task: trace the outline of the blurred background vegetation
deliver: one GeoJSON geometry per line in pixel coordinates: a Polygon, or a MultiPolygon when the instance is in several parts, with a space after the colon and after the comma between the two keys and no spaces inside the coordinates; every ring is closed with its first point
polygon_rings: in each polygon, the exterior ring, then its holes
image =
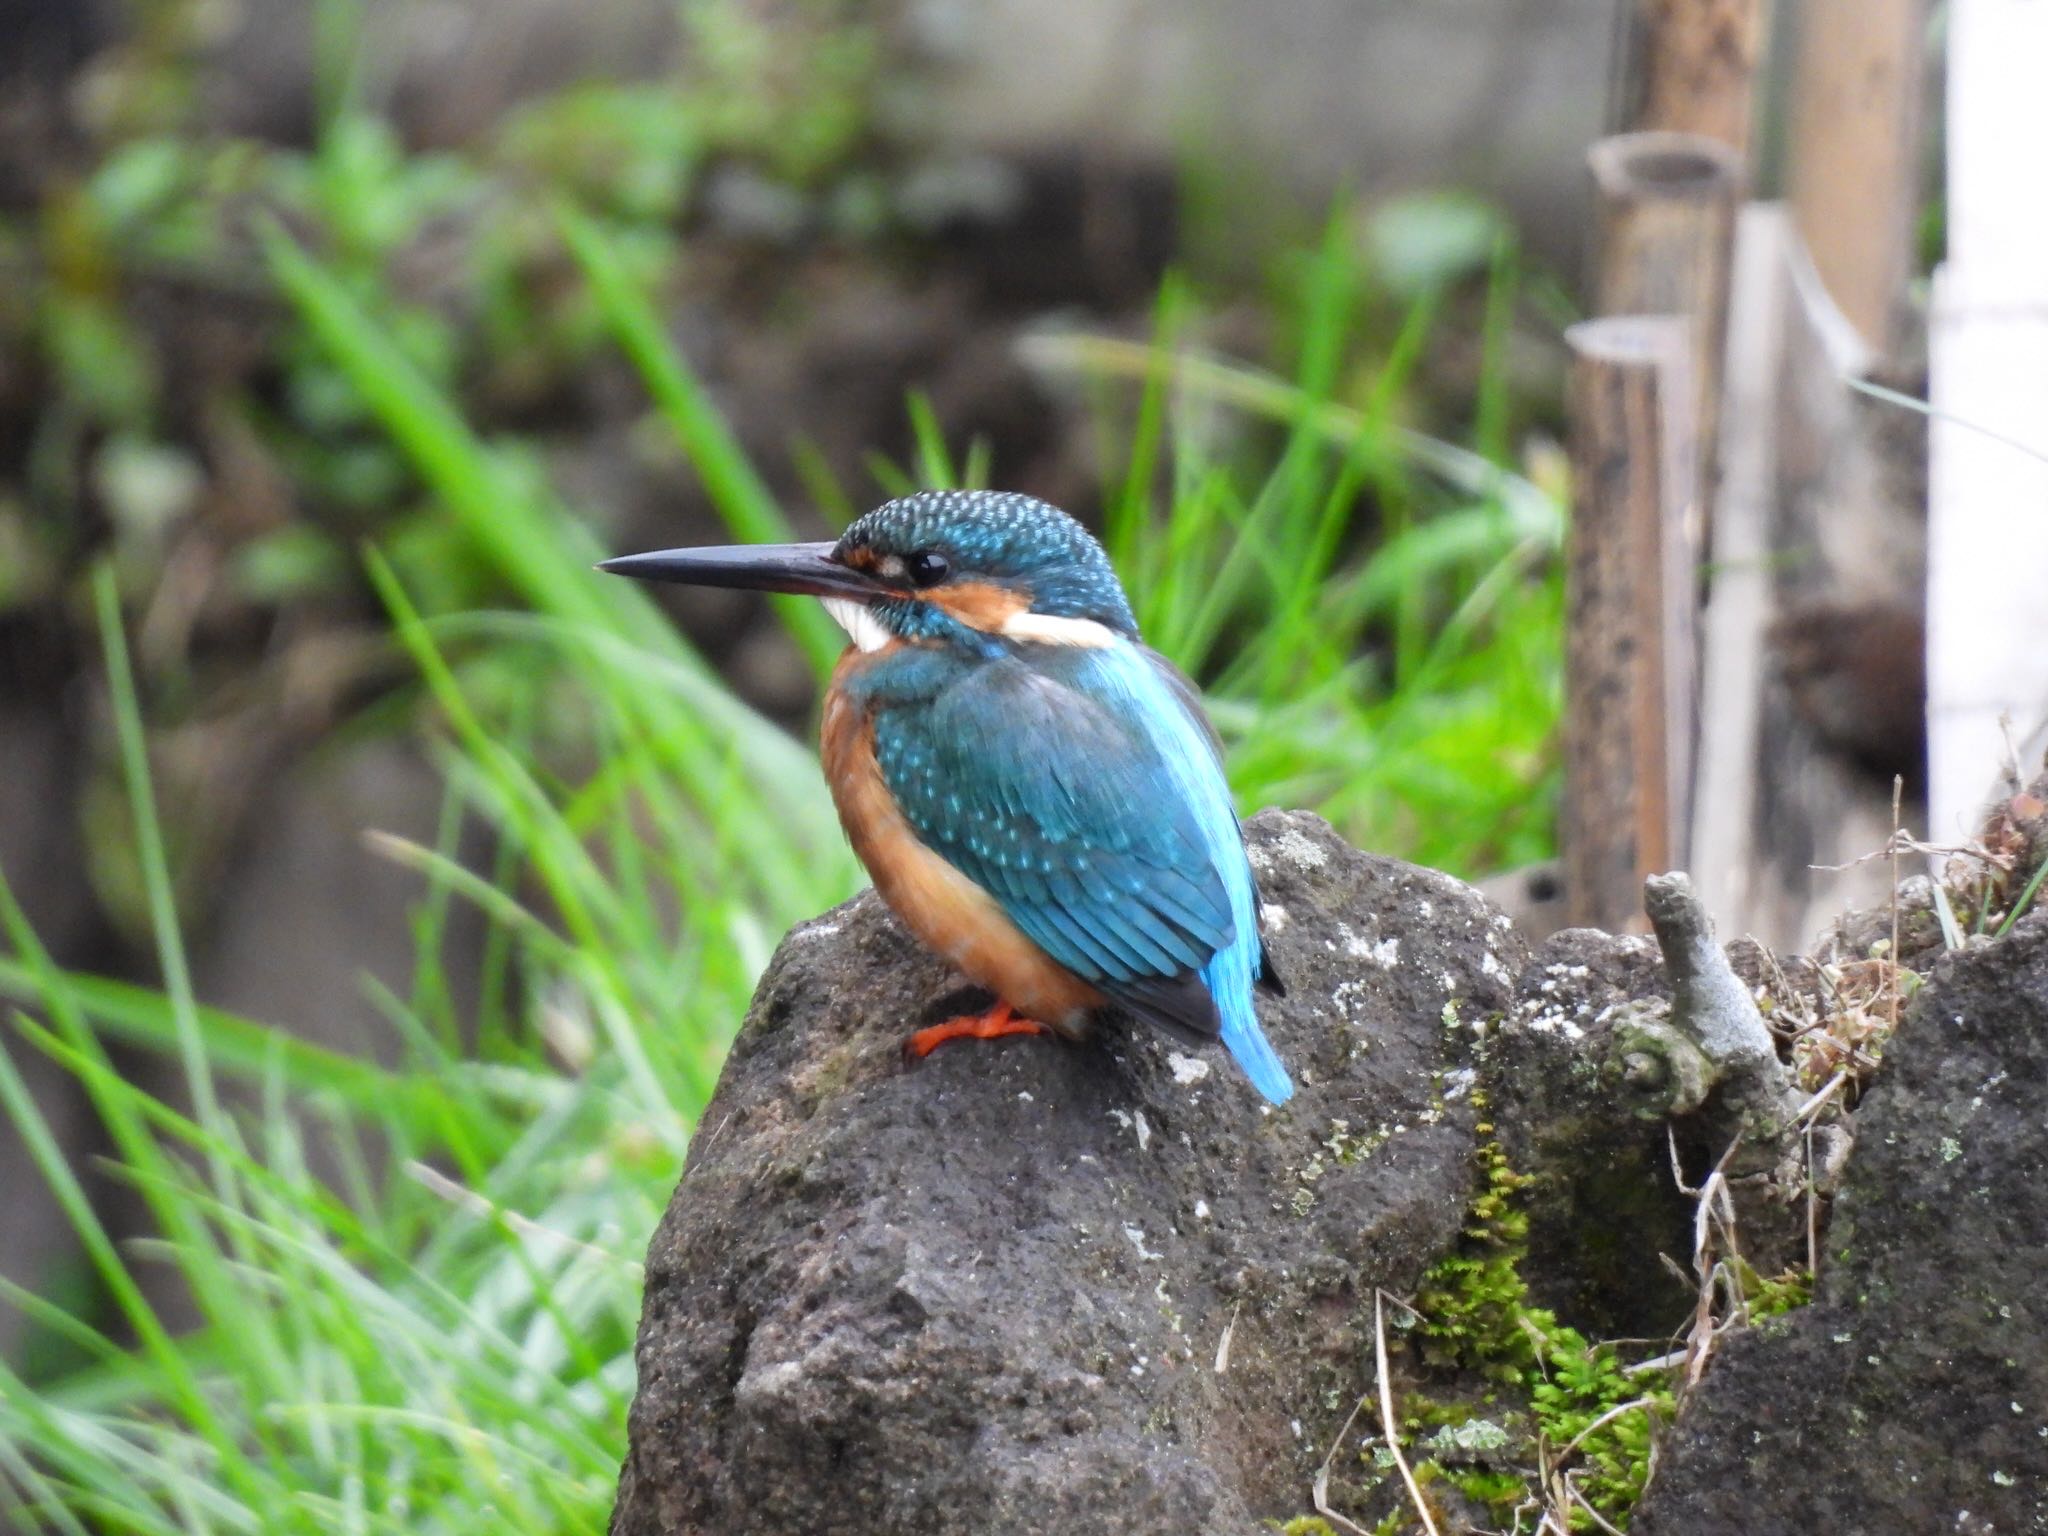
{"type": "MultiPolygon", "coordinates": [[[[1210,110],[1158,87],[1154,51],[1187,57],[1187,22],[1110,9],[1114,49],[1032,50],[1097,10],[745,0],[518,5],[14,0],[0,81],[0,1107],[0,1510],[28,1530],[601,1530],[622,1445],[642,1253],[758,973],[784,930],[858,888],[808,745],[817,685],[838,644],[816,609],[696,592],[667,608],[589,565],[621,548],[827,532],[882,498],[922,484],[992,484],[1048,496],[1102,531],[1150,636],[1209,689],[1241,803],[1316,808],[1359,844],[1473,876],[1543,858],[1552,838],[1561,588],[1556,346],[1572,237],[1534,143],[1573,166],[1598,102],[1602,6],[1538,5],[1445,66],[1480,114],[1459,131],[1428,131],[1431,80],[1392,102],[1383,155],[1358,105],[1275,74],[1253,101],[1212,70],[1210,110]],[[1518,49],[1525,68],[1577,57],[1576,110],[1523,132],[1491,59],[1518,49]],[[1075,75],[1092,81],[1089,111],[1048,124],[1075,75]]],[[[1224,59],[1245,7],[1195,7],[1224,59]]],[[[1307,8],[1364,48],[1345,7],[1307,8]]],[[[1314,36],[1273,39],[1308,72],[1314,36]]]]}

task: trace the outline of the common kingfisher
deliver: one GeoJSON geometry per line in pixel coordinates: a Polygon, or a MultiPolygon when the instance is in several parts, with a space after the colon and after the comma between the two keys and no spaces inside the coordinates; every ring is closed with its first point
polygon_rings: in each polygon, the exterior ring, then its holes
{"type": "Polygon", "coordinates": [[[1189,679],[1143,643],[1131,606],[1100,543],[1065,511],[1021,494],[942,491],[897,498],[862,516],[835,542],[667,550],[606,560],[600,569],[646,579],[817,596],[850,637],[825,694],[822,763],[842,825],[883,900],[922,943],[997,997],[994,1008],[917,1031],[907,1044],[920,1057],[946,1039],[1051,1031],[1078,1040],[1103,1010],[1122,1010],[1189,1044],[1220,1039],[1265,1099],[1282,1104],[1294,1088],[1254,1013],[1254,982],[1280,989],[1259,932],[1256,888],[1223,772],[1220,745],[1189,679]]]}

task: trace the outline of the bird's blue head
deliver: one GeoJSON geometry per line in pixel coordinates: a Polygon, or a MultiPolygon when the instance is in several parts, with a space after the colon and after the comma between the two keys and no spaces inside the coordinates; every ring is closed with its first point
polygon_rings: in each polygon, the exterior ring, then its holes
{"type": "Polygon", "coordinates": [[[1070,516],[1048,503],[1013,493],[931,491],[888,502],[858,519],[837,542],[661,551],[603,562],[602,570],[651,579],[817,595],[862,649],[879,650],[897,640],[986,648],[1008,642],[1102,646],[1117,637],[1136,639],[1138,626],[1101,544],[1070,516]]]}

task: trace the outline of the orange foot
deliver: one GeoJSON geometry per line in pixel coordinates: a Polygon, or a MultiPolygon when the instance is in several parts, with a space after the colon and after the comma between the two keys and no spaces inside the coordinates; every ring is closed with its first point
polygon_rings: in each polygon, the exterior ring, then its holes
{"type": "Polygon", "coordinates": [[[958,1016],[916,1031],[906,1039],[904,1050],[909,1057],[921,1059],[944,1043],[959,1038],[992,1039],[1010,1035],[1046,1034],[1050,1032],[1043,1023],[1016,1016],[1010,1004],[1000,1002],[982,1015],[958,1016]]]}

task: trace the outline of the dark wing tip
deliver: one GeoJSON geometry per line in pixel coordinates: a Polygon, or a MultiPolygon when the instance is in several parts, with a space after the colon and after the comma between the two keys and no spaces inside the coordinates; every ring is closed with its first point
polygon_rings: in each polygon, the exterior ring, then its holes
{"type": "Polygon", "coordinates": [[[1274,964],[1270,948],[1261,943],[1261,966],[1257,981],[1262,988],[1274,996],[1283,997],[1287,995],[1287,989],[1274,964]]]}
{"type": "Polygon", "coordinates": [[[1221,1034],[1222,1022],[1216,1001],[1198,973],[1190,972],[1174,977],[1147,977],[1101,984],[1119,1008],[1185,1044],[1197,1046],[1214,1042],[1221,1034]]]}

